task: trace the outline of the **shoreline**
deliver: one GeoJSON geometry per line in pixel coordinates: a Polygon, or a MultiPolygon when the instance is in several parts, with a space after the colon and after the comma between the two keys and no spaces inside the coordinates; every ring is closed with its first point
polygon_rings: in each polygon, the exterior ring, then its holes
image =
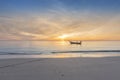
{"type": "Polygon", "coordinates": [[[82,53],[53,53],[39,54],[2,54],[0,55],[0,59],[10,59],[14,58],[12,59],[17,58],[15,59],[20,58],[96,58],[109,57],[120,57],[120,53],[114,52],[109,53],[111,52],[107,53],[109,52],[104,52],[92,53],[88,52],[90,53],[84,53],[80,52],[82,53]]]}

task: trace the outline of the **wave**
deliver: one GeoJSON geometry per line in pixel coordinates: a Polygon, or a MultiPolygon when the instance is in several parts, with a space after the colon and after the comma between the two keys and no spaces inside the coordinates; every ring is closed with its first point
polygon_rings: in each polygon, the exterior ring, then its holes
{"type": "Polygon", "coordinates": [[[120,50],[82,50],[78,51],[58,51],[46,52],[42,52],[34,53],[28,52],[30,53],[20,52],[16,53],[18,52],[0,52],[0,55],[35,55],[46,54],[53,53],[51,54],[60,53],[90,53],[103,52],[108,52],[106,53],[113,52],[120,52],[120,50]]]}
{"type": "Polygon", "coordinates": [[[34,55],[38,54],[39,55],[44,53],[21,53],[9,52],[0,52],[0,55],[34,55]]]}
{"type": "Polygon", "coordinates": [[[120,50],[83,50],[79,51],[61,51],[51,52],[54,53],[78,53],[82,52],[86,53],[93,52],[120,52],[120,50]]]}

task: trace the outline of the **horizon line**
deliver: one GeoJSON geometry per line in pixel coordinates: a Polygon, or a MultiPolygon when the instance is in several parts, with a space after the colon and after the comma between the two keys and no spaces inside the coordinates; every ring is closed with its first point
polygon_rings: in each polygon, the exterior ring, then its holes
{"type": "Polygon", "coordinates": [[[0,40],[1,41],[120,41],[120,40],[0,40]]]}

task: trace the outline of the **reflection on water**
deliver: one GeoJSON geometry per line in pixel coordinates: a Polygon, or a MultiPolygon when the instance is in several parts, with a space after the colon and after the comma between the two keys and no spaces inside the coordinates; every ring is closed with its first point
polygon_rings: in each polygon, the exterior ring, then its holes
{"type": "Polygon", "coordinates": [[[0,53],[4,53],[2,54],[9,53],[17,53],[15,54],[20,53],[35,54],[35,53],[39,54],[41,53],[45,54],[53,52],[66,51],[82,51],[97,50],[120,50],[120,41],[84,41],[83,40],[82,45],[72,45],[67,41],[0,41],[0,53]]]}
{"type": "Polygon", "coordinates": [[[79,52],[75,53],[75,51],[85,51],[94,50],[92,51],[97,50],[120,50],[120,41],[84,41],[83,40],[82,45],[72,45],[67,41],[0,41],[0,59],[11,58],[79,58],[83,57],[94,58],[107,57],[120,56],[120,52],[93,52],[95,53],[91,52],[83,53],[84,52],[79,52]],[[70,53],[59,53],[60,51],[64,51],[62,52],[69,51],[74,51],[74,53],[68,52],[70,53]],[[53,53],[50,52],[59,52],[57,53],[51,54],[53,53]],[[26,53],[23,55],[21,55],[21,53],[26,53]],[[12,53],[14,53],[14,55],[10,55],[12,53]],[[5,54],[7,55],[2,55],[5,54]],[[19,52],[19,56],[18,54],[19,52]],[[9,53],[9,56],[8,54],[9,53]],[[26,54],[28,55],[25,55],[26,54]],[[30,55],[31,54],[33,55],[30,55]]]}
{"type": "Polygon", "coordinates": [[[114,57],[112,56],[116,57],[114,56],[120,56],[120,54],[118,53],[111,54],[105,53],[91,53],[87,54],[83,53],[58,53],[56,54],[45,55],[41,55],[38,57],[45,58],[73,58],[86,57],[91,58],[89,57],[93,58],[96,57],[94,58],[99,57],[114,57]]]}
{"type": "Polygon", "coordinates": [[[8,59],[19,58],[96,58],[109,57],[119,57],[120,55],[119,53],[108,53],[110,54],[106,53],[91,53],[87,54],[81,53],[59,53],[55,54],[48,54],[34,55],[0,55],[0,59],[6,59],[10,58],[8,59]]]}

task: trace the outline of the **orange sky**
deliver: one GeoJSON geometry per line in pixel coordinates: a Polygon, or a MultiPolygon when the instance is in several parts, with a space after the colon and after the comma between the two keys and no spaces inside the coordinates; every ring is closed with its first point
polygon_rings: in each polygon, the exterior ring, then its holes
{"type": "Polygon", "coordinates": [[[19,2],[16,0],[0,0],[0,40],[120,40],[120,4],[119,6],[120,0],[20,0],[19,2]]]}
{"type": "Polygon", "coordinates": [[[0,40],[120,40],[120,14],[114,13],[106,14],[108,13],[96,13],[89,11],[79,11],[75,12],[73,11],[69,11],[65,9],[62,9],[58,10],[51,10],[42,14],[31,14],[26,16],[22,15],[15,16],[15,15],[8,17],[4,16],[0,16],[0,40]]]}

